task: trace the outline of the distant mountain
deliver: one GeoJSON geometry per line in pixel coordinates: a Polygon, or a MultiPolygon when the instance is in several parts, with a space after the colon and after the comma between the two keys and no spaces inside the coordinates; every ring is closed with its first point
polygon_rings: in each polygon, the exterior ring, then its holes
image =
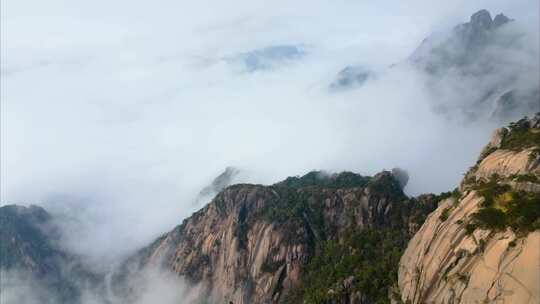
{"type": "MultiPolygon", "coordinates": [[[[391,66],[390,69],[412,67],[412,72],[421,76],[435,112],[451,118],[459,117],[466,121],[482,121],[489,120],[505,123],[540,111],[540,101],[539,48],[534,37],[523,29],[519,23],[500,13],[493,18],[487,10],[480,10],[471,16],[469,22],[457,25],[451,30],[439,33],[434,33],[427,37],[405,61],[391,66]]],[[[345,67],[336,75],[336,79],[330,84],[330,89],[335,92],[346,89],[362,87],[367,81],[374,78],[374,73],[365,67],[356,65],[345,67]]]]}
{"type": "Polygon", "coordinates": [[[0,206],[0,221],[2,225],[0,232],[0,268],[7,269],[15,267],[25,269],[41,275],[61,272],[57,267],[57,259],[64,257],[64,254],[53,245],[53,241],[56,237],[53,228],[50,224],[51,217],[43,208],[36,206],[25,207],[14,205],[0,206]]]}
{"type": "Polygon", "coordinates": [[[81,286],[97,286],[100,282],[100,277],[88,271],[82,266],[80,257],[72,255],[58,247],[59,234],[54,224],[52,216],[42,208],[37,206],[26,207],[15,205],[0,206],[0,271],[2,275],[0,285],[2,292],[2,304],[21,303],[78,303],[81,296],[81,286]],[[25,284],[38,286],[46,292],[38,292],[38,290],[21,291],[25,284]]]}
{"type": "MultiPolygon", "coordinates": [[[[231,304],[298,303],[351,304],[384,303],[539,303],[540,297],[540,236],[540,113],[532,117],[520,119],[497,131],[457,188],[450,192],[409,197],[403,191],[409,178],[405,169],[383,171],[373,176],[364,176],[351,172],[332,173],[313,171],[301,176],[294,176],[272,185],[236,184],[239,170],[229,166],[201,191],[199,197],[211,200],[205,206],[124,261],[109,274],[101,274],[84,266],[84,257],[75,255],[60,247],[61,237],[53,216],[40,207],[8,205],[0,207],[0,295],[2,304],[29,303],[103,304],[136,303],[148,289],[156,289],[157,299],[161,296],[160,284],[147,284],[154,277],[148,274],[149,269],[173,276],[162,276],[179,287],[192,287],[182,303],[226,303],[231,304]],[[41,286],[47,292],[38,292],[33,286],[41,286]],[[93,302],[85,302],[89,293],[93,302]]],[[[434,108],[444,115],[464,115],[469,119],[488,119],[507,120],[514,116],[540,110],[538,87],[538,62],[526,56],[528,43],[513,21],[501,14],[494,18],[483,9],[448,33],[428,37],[408,59],[407,66],[425,76],[425,84],[433,96],[434,108]]],[[[234,58],[254,70],[267,68],[301,54],[290,45],[251,51],[234,58]]],[[[360,86],[371,77],[367,70],[346,68],[338,78],[336,87],[360,86]]]]}
{"type": "Polygon", "coordinates": [[[472,15],[469,22],[458,25],[450,32],[434,34],[425,39],[409,58],[411,64],[427,74],[427,87],[431,92],[438,111],[447,114],[460,114],[472,120],[486,118],[501,121],[508,121],[537,112],[540,108],[538,48],[517,23],[500,13],[493,20],[488,10],[481,10],[472,15]]]}
{"type": "MultiPolygon", "coordinates": [[[[315,303],[338,304],[397,303],[472,303],[479,302],[537,303],[540,298],[540,275],[534,270],[540,267],[540,170],[540,113],[531,118],[525,118],[497,131],[459,187],[451,192],[407,197],[402,190],[409,178],[405,170],[383,171],[371,177],[348,172],[331,174],[319,171],[289,178],[270,186],[247,184],[227,185],[210,202],[179,225],[127,259],[107,275],[97,275],[81,266],[81,258],[67,253],[56,247],[57,237],[52,216],[40,207],[4,206],[0,208],[1,271],[2,303],[81,303],[82,295],[90,293],[98,304],[137,303],[142,294],[155,289],[156,299],[161,299],[159,285],[168,282],[188,291],[183,298],[183,303],[315,303]],[[44,294],[36,293],[26,276],[14,275],[15,270],[29,274],[50,292],[44,294]],[[155,277],[147,275],[152,270],[167,274],[159,284],[151,284],[155,277]],[[28,295],[37,296],[37,301],[26,301],[28,295]]],[[[226,184],[232,169],[215,182],[217,189],[226,184]]]]}
{"type": "Polygon", "coordinates": [[[232,184],[235,179],[237,178],[241,171],[237,168],[233,167],[228,167],[214,179],[210,184],[206,186],[200,191],[200,195],[203,196],[214,195],[218,193],[226,187],[232,184]]]}
{"type": "Polygon", "coordinates": [[[486,10],[481,10],[472,15],[469,22],[458,25],[449,33],[445,33],[431,36],[425,39],[422,43],[409,58],[414,64],[424,69],[429,73],[437,75],[448,73],[451,68],[460,68],[464,69],[463,73],[467,72],[474,73],[474,72],[482,74],[493,71],[495,62],[490,61],[487,66],[478,66],[477,63],[485,59],[481,57],[490,46],[499,46],[504,48],[510,46],[512,42],[512,38],[502,40],[501,33],[498,31],[513,20],[500,13],[493,21],[490,13],[486,10]],[[478,70],[467,71],[468,68],[473,68],[478,70]]]}
{"type": "Polygon", "coordinates": [[[360,87],[370,79],[375,77],[375,73],[365,67],[359,66],[347,66],[338,73],[335,81],[330,84],[330,90],[336,91],[337,90],[341,90],[360,87]]]}
{"type": "Polygon", "coordinates": [[[302,47],[295,45],[289,45],[286,44],[282,45],[272,45],[264,48],[256,49],[230,56],[223,58],[227,63],[240,66],[244,72],[249,72],[262,71],[278,67],[281,65],[293,62],[302,58],[306,55],[306,51],[302,47]]]}

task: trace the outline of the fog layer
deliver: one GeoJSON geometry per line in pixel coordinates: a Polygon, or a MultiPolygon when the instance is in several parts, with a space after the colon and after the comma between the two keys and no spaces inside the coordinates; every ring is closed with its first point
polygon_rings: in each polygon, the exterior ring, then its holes
{"type": "MultiPolygon", "coordinates": [[[[375,4],[368,1],[279,1],[271,3],[256,1],[211,2],[145,1],[94,1],[90,2],[10,0],[2,2],[1,53],[1,203],[43,204],[51,213],[64,214],[66,248],[88,256],[91,263],[116,260],[173,227],[197,208],[193,203],[202,189],[229,165],[243,170],[241,182],[270,183],[315,169],[334,171],[348,170],[368,175],[397,166],[408,170],[411,178],[405,191],[411,194],[446,191],[455,187],[499,122],[483,120],[465,124],[462,117],[446,117],[434,112],[433,93],[425,89],[425,76],[403,63],[426,36],[466,21],[472,13],[483,7],[516,19],[516,26],[538,37],[538,4],[536,0],[501,1],[379,1],[375,4]],[[377,74],[360,88],[335,93],[327,89],[341,69],[350,65],[363,66],[377,74]]],[[[459,100],[465,90],[445,91],[444,100],[459,100]]],[[[533,40],[521,50],[538,54],[533,40]]],[[[529,57],[511,53],[516,60],[529,57]]]]}

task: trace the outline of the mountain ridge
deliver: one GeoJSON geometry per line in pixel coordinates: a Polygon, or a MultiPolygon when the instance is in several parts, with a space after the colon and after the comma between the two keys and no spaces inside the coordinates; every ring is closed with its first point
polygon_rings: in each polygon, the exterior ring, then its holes
{"type": "MultiPolygon", "coordinates": [[[[101,297],[103,303],[136,302],[140,294],[145,271],[153,269],[182,278],[189,291],[184,300],[190,303],[309,303],[358,304],[380,302],[429,303],[433,302],[456,303],[462,300],[486,300],[478,295],[476,284],[485,284],[484,276],[477,274],[479,257],[494,251],[501,256],[499,264],[525,266],[538,251],[531,247],[539,234],[540,152],[540,112],[535,117],[522,119],[496,131],[457,189],[438,195],[428,194],[408,198],[402,191],[407,179],[403,170],[383,171],[371,177],[349,172],[331,174],[315,170],[302,176],[291,177],[272,185],[240,184],[228,186],[219,192],[215,198],[176,227],[130,257],[106,277],[76,267],[72,272],[59,272],[50,288],[71,282],[61,293],[59,303],[76,303],[82,287],[81,282],[87,282],[101,297]],[[459,230],[456,253],[443,245],[459,230]],[[414,284],[423,280],[430,281],[426,288],[414,284]],[[435,260],[431,255],[448,256],[442,261],[435,260]],[[415,269],[426,269],[418,280],[415,269]],[[483,214],[497,214],[496,222],[483,214]],[[432,278],[428,276],[440,273],[448,274],[432,278]],[[432,229],[441,230],[433,236],[432,229]],[[510,248],[502,251],[496,248],[510,248]]],[[[494,279],[487,299],[527,299],[534,302],[539,292],[532,287],[523,288],[510,284],[501,271],[494,279]]],[[[17,222],[7,218],[23,216],[23,223],[33,226],[51,221],[51,216],[41,207],[2,206],[0,210],[3,225],[17,222]]],[[[2,247],[2,255],[27,247],[5,241],[13,238],[12,230],[2,229],[2,245],[11,244],[13,248],[2,247]]],[[[513,276],[522,283],[533,284],[540,281],[524,272],[513,271],[513,276]]],[[[43,241],[54,249],[54,234],[44,236],[43,241]]],[[[30,254],[9,254],[25,262],[30,254]]],[[[21,234],[24,242],[40,244],[27,235],[21,234]]],[[[59,251],[53,255],[58,258],[73,257],[59,251]]],[[[4,272],[13,266],[4,262],[1,267],[4,272]]],[[[51,260],[37,259],[31,265],[51,260]]],[[[35,226],[38,234],[47,231],[35,226]]]]}

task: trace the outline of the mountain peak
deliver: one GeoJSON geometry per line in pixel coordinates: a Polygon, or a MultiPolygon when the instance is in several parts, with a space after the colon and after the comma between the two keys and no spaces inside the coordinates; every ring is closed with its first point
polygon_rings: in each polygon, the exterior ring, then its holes
{"type": "Polygon", "coordinates": [[[494,19],[488,10],[482,9],[472,15],[468,24],[472,27],[476,29],[491,30],[510,22],[514,20],[509,18],[502,13],[497,14],[494,19]]]}
{"type": "Polygon", "coordinates": [[[493,21],[493,25],[494,27],[498,27],[512,21],[512,19],[508,18],[508,17],[501,13],[501,14],[496,15],[493,21]]]}
{"type": "Polygon", "coordinates": [[[398,278],[402,303],[528,303],[539,302],[540,288],[538,273],[528,270],[539,267],[540,219],[540,113],[531,118],[524,118],[496,132],[476,163],[465,176],[458,190],[438,202],[438,207],[428,218],[410,242],[401,259],[398,278]]]}
{"type": "Polygon", "coordinates": [[[485,9],[483,9],[473,14],[470,19],[470,24],[478,28],[482,28],[487,30],[491,28],[493,24],[493,20],[491,16],[490,12],[485,9]]]}

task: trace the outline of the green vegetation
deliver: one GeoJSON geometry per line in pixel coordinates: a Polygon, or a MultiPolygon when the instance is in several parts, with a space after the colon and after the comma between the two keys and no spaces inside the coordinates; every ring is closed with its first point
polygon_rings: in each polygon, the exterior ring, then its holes
{"type": "Polygon", "coordinates": [[[311,259],[306,269],[301,287],[292,292],[287,299],[286,303],[322,303],[326,301],[339,299],[347,292],[361,291],[363,295],[369,298],[371,303],[389,303],[388,295],[389,288],[396,284],[399,260],[406,245],[406,237],[397,230],[383,229],[376,230],[351,231],[341,241],[333,240],[325,241],[320,247],[320,254],[311,259]],[[343,289],[343,281],[354,275],[354,279],[348,290],[343,289]]]}
{"type": "Polygon", "coordinates": [[[332,175],[327,175],[319,171],[313,171],[301,177],[290,177],[282,182],[273,185],[272,188],[278,194],[278,198],[272,204],[268,204],[261,212],[263,217],[268,221],[282,223],[289,220],[309,218],[316,227],[321,229],[320,233],[324,233],[323,224],[323,217],[324,201],[323,197],[328,196],[323,190],[335,191],[337,189],[343,189],[361,187],[368,187],[372,194],[376,194],[390,198],[395,201],[403,200],[407,198],[400,187],[398,183],[391,174],[383,174],[374,178],[366,177],[350,172],[344,172],[332,175]]]}
{"type": "Polygon", "coordinates": [[[346,188],[363,187],[369,182],[370,178],[361,176],[361,175],[350,172],[342,172],[338,174],[330,174],[320,171],[312,171],[301,177],[289,177],[283,181],[274,186],[285,186],[291,188],[299,188],[312,186],[316,186],[326,188],[331,188],[335,189],[340,188],[346,188]]]}
{"type": "MultiPolygon", "coordinates": [[[[437,207],[439,200],[439,196],[432,194],[424,194],[414,198],[410,198],[403,201],[403,204],[395,204],[397,210],[393,213],[401,214],[405,212],[401,211],[404,209],[408,209],[412,211],[411,216],[411,222],[419,226],[423,224],[426,219],[427,215],[431,213],[437,207]]],[[[400,222],[399,218],[395,219],[398,223],[400,222]]]]}
{"type": "MultiPolygon", "coordinates": [[[[477,181],[472,178],[466,180],[465,184],[470,185],[470,189],[478,191],[479,195],[484,198],[480,209],[472,215],[470,220],[465,226],[466,232],[471,233],[477,228],[497,230],[502,230],[509,227],[519,234],[525,234],[531,231],[540,229],[540,194],[513,190],[511,186],[503,183],[499,176],[495,175],[488,181],[477,181]]],[[[507,133],[503,136],[500,148],[515,151],[521,151],[532,147],[534,150],[530,157],[535,158],[540,154],[540,129],[536,128],[531,128],[529,123],[525,118],[509,125],[507,133]]],[[[535,175],[530,173],[528,174],[517,174],[510,176],[509,180],[517,182],[523,182],[540,183],[540,179],[535,175]]]]}
{"type": "Polygon", "coordinates": [[[482,153],[481,158],[477,161],[477,165],[478,164],[486,157],[497,150],[499,148],[493,147],[489,147],[487,150],[482,153]]]}
{"type": "Polygon", "coordinates": [[[523,182],[540,183],[540,179],[535,175],[531,173],[527,173],[529,174],[523,174],[517,175],[515,174],[510,177],[513,180],[517,182],[523,182]]]}
{"type": "Polygon", "coordinates": [[[261,270],[264,272],[272,273],[278,270],[285,262],[283,261],[271,261],[265,260],[261,266],[261,270]]]}
{"type": "Polygon", "coordinates": [[[510,132],[504,136],[501,145],[501,149],[517,150],[521,150],[532,147],[538,147],[540,144],[540,129],[529,128],[528,124],[524,123],[522,119],[520,121],[513,123],[509,125],[510,132]]]}
{"type": "Polygon", "coordinates": [[[465,230],[468,235],[472,234],[477,227],[475,224],[471,223],[467,223],[465,226],[465,230]]]}
{"type": "Polygon", "coordinates": [[[452,208],[448,207],[444,209],[439,217],[440,220],[444,222],[445,221],[448,219],[449,215],[450,212],[452,208]]]}
{"type": "Polygon", "coordinates": [[[472,215],[473,222],[477,223],[477,226],[484,229],[503,230],[506,226],[506,217],[504,212],[495,208],[489,207],[487,208],[483,208],[478,211],[472,215]]]}
{"type": "Polygon", "coordinates": [[[437,201],[441,201],[448,198],[452,197],[458,201],[461,195],[461,194],[458,189],[459,188],[455,188],[453,191],[441,192],[440,194],[436,196],[435,200],[437,201]]]}
{"type": "Polygon", "coordinates": [[[459,202],[459,201],[461,194],[457,188],[456,187],[453,191],[443,192],[438,195],[435,199],[440,203],[441,201],[449,198],[453,198],[453,202],[451,206],[448,207],[443,210],[439,217],[439,219],[443,222],[447,220],[449,216],[451,211],[456,207],[459,202]]]}
{"type": "Polygon", "coordinates": [[[463,284],[467,284],[469,280],[469,277],[466,275],[462,274],[458,274],[458,278],[463,284]]]}
{"type": "Polygon", "coordinates": [[[390,174],[380,174],[370,179],[367,185],[371,193],[385,196],[390,197],[395,200],[402,200],[407,198],[403,192],[401,187],[396,179],[390,174]]]}
{"type": "MultiPolygon", "coordinates": [[[[332,175],[325,175],[320,172],[311,172],[301,177],[291,177],[282,182],[273,185],[272,189],[277,193],[275,201],[265,206],[259,213],[265,220],[287,226],[286,231],[291,231],[291,237],[287,236],[287,240],[294,240],[296,231],[307,222],[318,241],[309,243],[314,254],[303,270],[302,285],[291,292],[286,298],[286,303],[320,303],[330,300],[335,300],[359,290],[372,303],[389,303],[388,295],[391,288],[396,285],[399,260],[406,245],[408,237],[403,216],[408,216],[412,221],[422,224],[426,215],[436,207],[436,202],[430,194],[416,199],[408,199],[403,192],[397,180],[388,171],[369,178],[348,172],[332,175]],[[374,197],[392,201],[392,208],[385,218],[389,223],[387,228],[375,228],[366,230],[351,228],[347,232],[336,234],[326,229],[324,220],[325,200],[343,189],[361,187],[374,197]]],[[[263,271],[274,272],[283,265],[283,261],[265,261],[262,266],[263,271]]],[[[447,198],[460,193],[456,191],[449,192],[447,198]]]]}
{"type": "Polygon", "coordinates": [[[531,231],[540,229],[540,193],[536,193],[512,190],[511,186],[498,183],[497,177],[493,177],[490,181],[480,183],[474,188],[484,199],[480,209],[472,215],[471,220],[466,226],[467,232],[471,233],[477,228],[497,230],[503,230],[508,227],[512,228],[515,232],[525,234],[531,231]]]}
{"type": "Polygon", "coordinates": [[[483,207],[488,207],[493,205],[496,198],[505,193],[511,190],[511,186],[499,183],[499,178],[497,175],[493,175],[488,182],[484,182],[486,181],[481,181],[474,185],[473,190],[476,190],[480,196],[484,197],[484,201],[482,204],[483,207]]]}
{"type": "Polygon", "coordinates": [[[321,188],[334,190],[339,189],[361,187],[366,186],[371,179],[351,172],[344,172],[337,174],[330,175],[320,171],[312,171],[301,177],[289,177],[283,181],[275,184],[272,187],[278,195],[278,199],[274,202],[262,210],[262,216],[268,221],[281,223],[291,219],[300,219],[306,216],[315,220],[316,224],[322,224],[322,217],[323,205],[322,200],[314,199],[318,196],[321,188]]]}
{"type": "Polygon", "coordinates": [[[268,221],[281,223],[293,218],[302,218],[304,214],[318,214],[322,212],[322,203],[318,204],[309,204],[308,200],[310,196],[311,191],[304,189],[299,189],[279,186],[273,188],[278,194],[279,198],[272,203],[267,205],[262,211],[263,217],[268,221]]]}

